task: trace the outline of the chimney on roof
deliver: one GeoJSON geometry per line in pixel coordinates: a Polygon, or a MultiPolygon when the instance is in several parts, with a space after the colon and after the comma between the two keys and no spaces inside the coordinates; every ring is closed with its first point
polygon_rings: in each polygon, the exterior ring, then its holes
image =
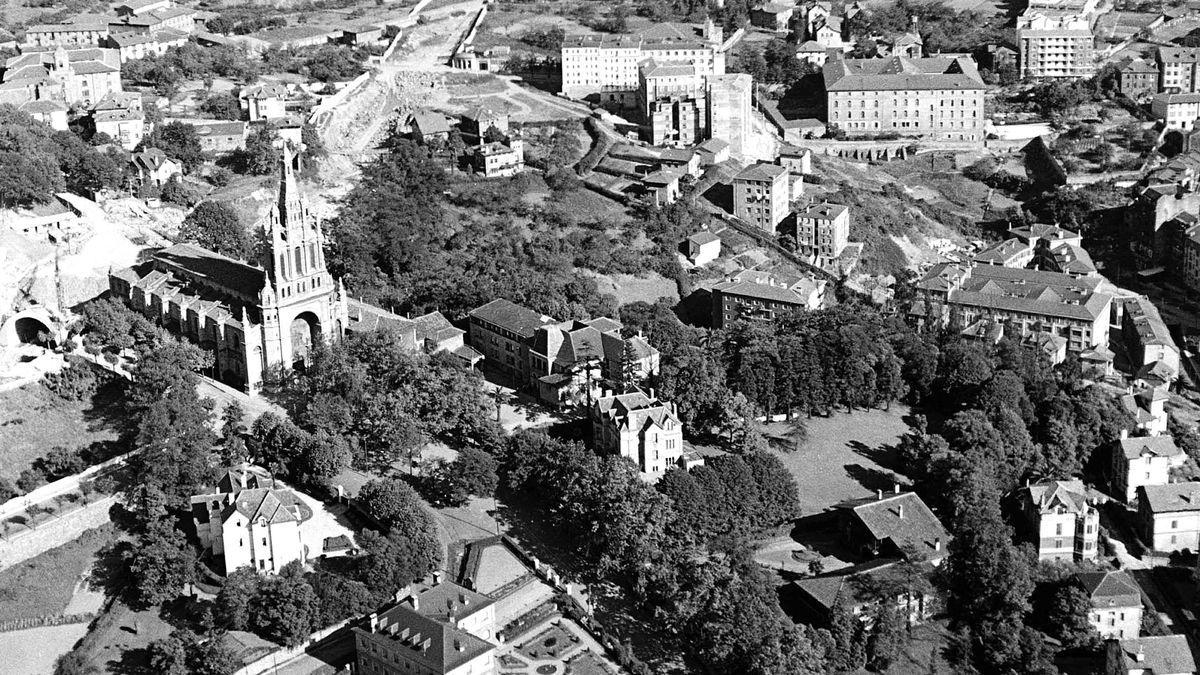
{"type": "Polygon", "coordinates": [[[935,551],[940,551],[941,549],[941,541],[940,537],[935,537],[933,547],[935,551]]]}
{"type": "Polygon", "coordinates": [[[901,493],[900,486],[898,482],[894,482],[894,494],[898,495],[901,493]]]}
{"type": "Polygon", "coordinates": [[[373,612],[369,616],[369,625],[371,633],[377,632],[378,626],[378,614],[373,612]]]}
{"type": "Polygon", "coordinates": [[[464,652],[464,647],[462,643],[461,639],[456,638],[453,642],[454,649],[458,652],[464,652]]]}
{"type": "Polygon", "coordinates": [[[877,489],[877,500],[882,500],[883,496],[883,493],[881,489],[877,489]]]}
{"type": "Polygon", "coordinates": [[[1120,440],[1124,440],[1128,439],[1129,435],[1129,433],[1128,429],[1122,429],[1120,432],[1120,440]]]}
{"type": "Polygon", "coordinates": [[[649,387],[649,398],[654,400],[655,396],[655,390],[652,386],[650,389],[649,387]]]}
{"type": "Polygon", "coordinates": [[[899,518],[902,519],[904,518],[904,509],[903,504],[901,504],[897,506],[897,513],[899,518]]]}
{"type": "Polygon", "coordinates": [[[1144,646],[1139,642],[1137,651],[1134,655],[1135,661],[1140,663],[1145,661],[1144,646]]]}
{"type": "Polygon", "coordinates": [[[465,594],[459,593],[459,602],[464,606],[469,605],[469,598],[465,594]]]}
{"type": "Polygon", "coordinates": [[[412,609],[415,611],[419,611],[419,597],[415,594],[410,597],[412,609]]]}
{"type": "Polygon", "coordinates": [[[433,585],[440,585],[444,580],[444,572],[440,570],[433,572],[432,576],[433,580],[433,585]]]}

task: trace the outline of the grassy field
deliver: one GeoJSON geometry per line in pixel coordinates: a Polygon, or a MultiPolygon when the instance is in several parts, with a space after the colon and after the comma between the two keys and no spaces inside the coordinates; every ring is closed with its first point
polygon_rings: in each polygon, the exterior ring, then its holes
{"type": "Polygon", "coordinates": [[[58,615],[62,613],[72,598],[77,580],[95,563],[98,552],[115,538],[115,525],[110,524],[87,531],[74,540],[0,572],[0,620],[58,615]]]}
{"type": "MultiPolygon", "coordinates": [[[[876,489],[891,489],[894,463],[894,446],[909,428],[903,419],[909,412],[905,406],[893,404],[890,411],[877,410],[836,413],[830,417],[805,420],[808,436],[798,449],[787,452],[775,450],[798,482],[802,514],[813,514],[845,499],[868,496],[876,489]]],[[[774,435],[786,434],[787,424],[778,423],[770,426],[767,431],[774,435]]]]}
{"type": "Polygon", "coordinates": [[[66,401],[54,395],[39,384],[35,384],[0,394],[0,477],[15,481],[18,475],[54,446],[84,447],[100,441],[116,440],[117,435],[104,416],[104,402],[99,406],[88,403],[66,401]]]}

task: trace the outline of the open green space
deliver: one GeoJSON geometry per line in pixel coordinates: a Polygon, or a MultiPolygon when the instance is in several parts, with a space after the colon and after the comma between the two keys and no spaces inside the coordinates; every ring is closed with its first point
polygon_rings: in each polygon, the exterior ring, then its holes
{"type": "MultiPolygon", "coordinates": [[[[894,447],[908,428],[904,418],[910,413],[906,406],[894,403],[888,411],[880,410],[858,411],[802,420],[807,430],[807,438],[796,449],[788,451],[773,450],[792,473],[798,484],[802,516],[818,512],[842,500],[866,496],[877,489],[892,488],[894,447]]],[[[788,423],[775,423],[768,426],[766,431],[773,436],[782,436],[790,430],[788,423]]]]}
{"type": "Polygon", "coordinates": [[[77,582],[95,563],[101,549],[115,539],[115,525],[108,524],[85,532],[78,538],[0,572],[0,620],[61,615],[71,599],[77,582]]]}
{"type": "Polygon", "coordinates": [[[105,410],[112,400],[102,395],[94,402],[65,401],[38,384],[0,393],[0,477],[13,481],[38,458],[55,446],[74,448],[86,447],[94,443],[115,440],[118,436],[105,416],[105,410]]]}

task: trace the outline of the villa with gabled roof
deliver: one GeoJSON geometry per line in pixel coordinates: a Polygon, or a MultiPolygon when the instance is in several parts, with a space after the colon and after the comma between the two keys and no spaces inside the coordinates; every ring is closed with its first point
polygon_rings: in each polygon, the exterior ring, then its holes
{"type": "Polygon", "coordinates": [[[659,401],[651,388],[648,394],[639,390],[628,393],[602,396],[592,404],[593,443],[600,454],[616,454],[628,459],[637,465],[643,479],[656,483],[671,467],[679,465],[684,453],[683,426],[673,404],[659,401]]]}
{"type": "Polygon", "coordinates": [[[1048,480],[1026,485],[1018,494],[1020,508],[1033,532],[1039,560],[1092,560],[1096,558],[1099,529],[1099,514],[1093,503],[1099,499],[1099,494],[1085,487],[1080,479],[1066,480],[1048,480]]]}
{"type": "Polygon", "coordinates": [[[246,467],[228,470],[219,480],[215,492],[192,496],[190,500],[193,523],[202,546],[214,556],[223,558],[225,574],[247,565],[259,573],[276,573],[291,561],[307,561],[308,553],[301,540],[301,525],[313,517],[313,510],[289,489],[277,488],[272,478],[246,467]]]}

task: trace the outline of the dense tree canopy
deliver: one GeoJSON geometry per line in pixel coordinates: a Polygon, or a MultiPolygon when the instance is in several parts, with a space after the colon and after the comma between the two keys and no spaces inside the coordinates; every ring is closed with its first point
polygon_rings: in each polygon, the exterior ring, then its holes
{"type": "Polygon", "coordinates": [[[185,218],[180,228],[179,240],[193,242],[203,247],[233,258],[243,260],[250,260],[253,255],[253,244],[245,226],[241,221],[235,209],[228,202],[204,201],[197,205],[185,218]]]}

